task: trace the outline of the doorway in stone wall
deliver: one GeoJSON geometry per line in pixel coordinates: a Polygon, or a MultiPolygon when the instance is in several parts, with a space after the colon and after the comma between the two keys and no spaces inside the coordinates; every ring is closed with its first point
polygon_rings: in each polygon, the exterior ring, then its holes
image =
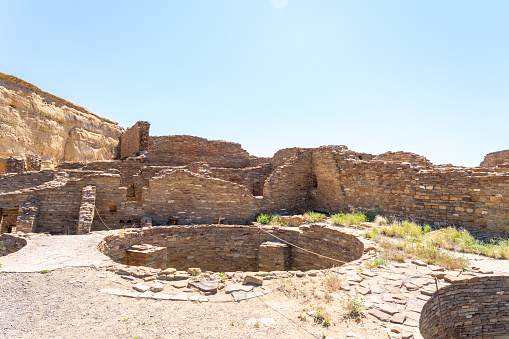
{"type": "Polygon", "coordinates": [[[263,192],[264,182],[254,182],[253,185],[253,196],[263,196],[263,192]]]}
{"type": "Polygon", "coordinates": [[[6,208],[0,208],[0,233],[12,233],[16,226],[16,222],[18,214],[18,209],[6,208]]]}

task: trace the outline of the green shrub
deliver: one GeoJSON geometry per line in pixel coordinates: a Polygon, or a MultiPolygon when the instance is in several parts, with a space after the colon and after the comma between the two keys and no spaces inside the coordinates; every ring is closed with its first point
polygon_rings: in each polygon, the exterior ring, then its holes
{"type": "Polygon", "coordinates": [[[318,222],[326,218],[326,215],[321,213],[310,211],[304,214],[305,219],[309,222],[318,222]]]}
{"type": "Polygon", "coordinates": [[[373,217],[364,213],[360,212],[355,212],[346,214],[343,213],[335,214],[331,216],[331,218],[334,223],[334,224],[339,225],[349,226],[353,224],[358,224],[362,222],[366,222],[372,220],[373,217]]]}

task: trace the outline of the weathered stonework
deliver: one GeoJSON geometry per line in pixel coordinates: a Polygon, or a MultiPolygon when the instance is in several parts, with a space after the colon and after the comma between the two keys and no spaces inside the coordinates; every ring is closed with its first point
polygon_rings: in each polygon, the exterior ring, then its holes
{"type": "Polygon", "coordinates": [[[18,232],[30,233],[35,232],[37,226],[37,222],[40,206],[40,202],[35,198],[30,198],[19,207],[18,215],[16,221],[16,227],[15,231],[18,232]]]}
{"type": "Polygon", "coordinates": [[[95,211],[96,187],[91,185],[83,187],[82,192],[82,197],[80,209],[79,213],[79,217],[77,229],[77,234],[84,234],[89,233],[91,229],[95,211]]]}
{"type": "Polygon", "coordinates": [[[107,236],[98,246],[99,250],[119,263],[126,263],[125,253],[132,245],[143,244],[167,248],[167,257],[166,266],[181,270],[186,270],[191,267],[199,267],[203,272],[208,270],[217,272],[236,271],[259,271],[259,255],[260,245],[268,241],[277,241],[271,234],[283,239],[297,246],[313,251],[340,261],[340,262],[308,253],[297,248],[292,248],[292,256],[289,267],[290,270],[304,270],[323,269],[341,265],[341,263],[358,259],[362,256],[365,246],[363,242],[354,236],[340,231],[334,228],[317,224],[295,228],[287,228],[267,227],[263,228],[269,233],[261,231],[257,226],[221,225],[165,226],[151,228],[143,230],[133,230],[107,236]]]}
{"type": "Polygon", "coordinates": [[[119,144],[118,148],[120,152],[119,157],[124,160],[125,158],[139,155],[143,151],[148,151],[149,147],[149,133],[150,123],[145,121],[138,121],[135,125],[128,129],[119,138],[119,144]]]}
{"type": "Polygon", "coordinates": [[[259,271],[288,271],[291,266],[291,246],[282,242],[274,241],[266,241],[259,246],[258,263],[259,271]]]}
{"type": "Polygon", "coordinates": [[[480,164],[479,166],[482,167],[496,167],[496,166],[504,164],[509,163],[509,150],[502,150],[504,151],[493,152],[486,155],[484,159],[480,164]]]}
{"type": "Polygon", "coordinates": [[[461,283],[456,283],[441,289],[433,294],[424,306],[421,313],[419,324],[420,332],[425,339],[438,338],[505,338],[509,336],[509,275],[477,277],[461,283]]]}
{"type": "Polygon", "coordinates": [[[141,244],[139,245],[132,245],[126,252],[126,264],[134,266],[140,266],[164,269],[166,268],[167,252],[167,247],[162,247],[154,246],[147,244],[141,244]]]}
{"type": "Polygon", "coordinates": [[[1,234],[0,237],[0,256],[4,256],[17,251],[24,247],[27,243],[26,239],[25,239],[21,237],[8,234],[1,234]]]}

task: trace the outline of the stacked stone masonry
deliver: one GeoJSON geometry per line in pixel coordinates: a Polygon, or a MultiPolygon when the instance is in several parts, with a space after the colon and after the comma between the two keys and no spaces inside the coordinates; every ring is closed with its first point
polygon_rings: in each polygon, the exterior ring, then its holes
{"type": "Polygon", "coordinates": [[[1,234],[0,237],[0,256],[4,256],[15,252],[19,250],[24,247],[27,243],[26,239],[8,234],[1,234]]]}
{"type": "Polygon", "coordinates": [[[496,167],[496,166],[509,163],[509,150],[505,150],[503,151],[493,152],[486,155],[484,159],[479,166],[484,167],[496,167]]]}
{"type": "Polygon", "coordinates": [[[361,257],[365,248],[364,243],[355,236],[339,231],[338,229],[317,224],[295,228],[264,228],[268,233],[254,226],[213,225],[173,226],[154,227],[142,230],[135,230],[107,236],[98,246],[99,250],[119,263],[126,264],[126,252],[134,245],[148,244],[154,246],[167,248],[167,255],[166,266],[181,270],[186,270],[191,267],[199,267],[203,272],[208,270],[217,272],[236,271],[259,271],[259,262],[260,246],[269,241],[278,241],[271,234],[299,247],[320,253],[333,259],[319,257],[292,246],[290,259],[284,259],[290,262],[284,266],[291,270],[309,270],[330,268],[361,257]]]}
{"type": "Polygon", "coordinates": [[[81,206],[80,207],[78,225],[77,230],[77,234],[84,234],[89,233],[91,229],[95,211],[96,187],[91,185],[83,187],[82,192],[81,206]]]}
{"type": "Polygon", "coordinates": [[[509,275],[491,276],[473,278],[468,281],[447,286],[434,293],[422,309],[419,324],[420,332],[425,339],[437,338],[441,339],[456,338],[507,338],[509,334],[509,275]]]}
{"type": "Polygon", "coordinates": [[[126,252],[126,264],[134,266],[140,266],[164,269],[166,268],[167,254],[167,248],[165,247],[153,246],[149,244],[140,244],[138,245],[132,245],[126,252]]]}
{"type": "Polygon", "coordinates": [[[35,232],[37,226],[37,222],[40,206],[40,202],[34,197],[30,198],[20,206],[16,221],[16,232],[30,233],[35,232]]]}
{"type": "Polygon", "coordinates": [[[119,137],[119,157],[124,160],[125,158],[139,155],[143,151],[148,151],[149,147],[149,133],[150,123],[145,121],[139,121],[119,137]]]}

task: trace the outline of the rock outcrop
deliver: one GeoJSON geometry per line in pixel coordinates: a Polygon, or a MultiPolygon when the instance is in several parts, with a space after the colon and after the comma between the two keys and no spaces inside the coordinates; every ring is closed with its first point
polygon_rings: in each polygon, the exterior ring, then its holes
{"type": "Polygon", "coordinates": [[[48,93],[42,91],[38,88],[18,78],[0,73],[0,165],[6,162],[1,160],[13,155],[24,157],[29,154],[37,154],[41,156],[43,167],[52,167],[63,161],[92,161],[110,159],[114,158],[119,136],[123,132],[123,128],[116,123],[96,115],[83,108],[48,93]]]}

